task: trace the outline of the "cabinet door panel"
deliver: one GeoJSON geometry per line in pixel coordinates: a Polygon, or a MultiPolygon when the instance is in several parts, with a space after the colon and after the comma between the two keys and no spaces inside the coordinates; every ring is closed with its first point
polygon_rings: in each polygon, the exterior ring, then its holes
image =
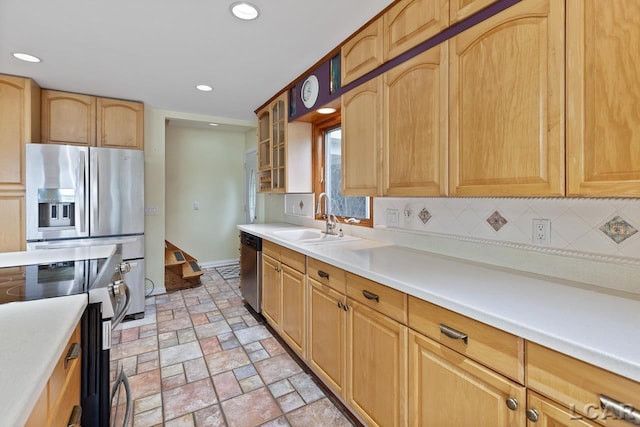
{"type": "Polygon", "coordinates": [[[281,301],[281,287],[279,269],[280,263],[276,260],[264,254],[263,253],[262,270],[263,296],[262,297],[262,314],[269,320],[273,327],[280,325],[281,301]]]}
{"type": "Polygon", "coordinates": [[[25,238],[24,231],[25,227],[24,220],[24,195],[20,194],[10,195],[12,194],[0,194],[0,252],[10,252],[21,251],[25,249],[25,238]]]}
{"type": "Polygon", "coordinates": [[[341,49],[341,80],[343,86],[353,81],[378,67],[383,61],[383,29],[382,18],[380,18],[370,24],[353,37],[345,42],[341,49]]]}
{"type": "Polygon", "coordinates": [[[404,426],[406,421],[406,390],[407,384],[406,369],[407,327],[354,301],[349,298],[348,325],[348,363],[349,383],[346,401],[372,426],[404,426]]]}
{"type": "Polygon", "coordinates": [[[381,160],[381,124],[382,78],[378,77],[361,85],[342,96],[342,193],[346,196],[374,196],[379,194],[379,171],[382,167],[381,160]]]}
{"type": "Polygon", "coordinates": [[[0,190],[24,190],[24,184],[25,144],[39,141],[40,91],[36,84],[29,79],[11,76],[0,75],[0,190]]]}
{"type": "Polygon", "coordinates": [[[313,279],[309,278],[309,298],[308,307],[309,337],[307,358],[312,367],[323,377],[336,393],[342,395],[345,384],[345,361],[346,317],[345,312],[337,303],[344,304],[345,300],[344,296],[321,284],[313,279]]]}
{"type": "Polygon", "coordinates": [[[499,0],[450,0],[450,17],[451,23],[457,22],[474,14],[484,8],[492,4],[497,2],[499,0]]]}
{"type": "Polygon", "coordinates": [[[434,196],[445,195],[447,190],[447,144],[448,134],[447,125],[448,85],[447,42],[444,43],[421,54],[387,72],[384,76],[384,131],[383,135],[384,155],[384,195],[393,196],[434,196]]]}
{"type": "Polygon", "coordinates": [[[448,24],[448,0],[401,0],[383,15],[384,57],[386,61],[400,54],[444,30],[448,24]]]}
{"type": "Polygon", "coordinates": [[[138,149],[143,149],[144,145],[144,105],[141,103],[114,99],[98,98],[97,103],[97,145],[103,147],[138,149]]]}
{"type": "Polygon", "coordinates": [[[630,53],[640,50],[640,4],[636,1],[625,1],[605,2],[593,0],[572,0],[567,2],[567,109],[568,195],[640,197],[640,114],[638,108],[640,104],[640,87],[638,83],[639,57],[630,53]]]}
{"type": "Polygon", "coordinates": [[[454,195],[493,196],[559,196],[564,194],[564,64],[564,2],[548,0],[532,0],[519,3],[462,33],[450,41],[450,193],[454,195]]]}
{"type": "Polygon", "coordinates": [[[282,320],[281,324],[283,336],[292,347],[299,354],[304,357],[305,323],[305,275],[285,265],[282,265],[282,320]]]}
{"type": "Polygon", "coordinates": [[[430,339],[411,331],[409,338],[409,413],[412,417],[409,425],[416,426],[450,427],[465,426],[494,427],[516,427],[525,425],[526,392],[524,387],[512,382],[462,355],[430,339]],[[505,403],[507,398],[513,398],[519,403],[516,411],[509,410],[505,403]]]}
{"type": "Polygon", "coordinates": [[[96,114],[96,98],[93,96],[48,90],[42,90],[42,143],[69,144],[88,146],[95,146],[96,114]]]}
{"type": "Polygon", "coordinates": [[[537,422],[527,422],[529,427],[596,427],[596,424],[587,421],[584,417],[545,398],[533,392],[529,391],[527,409],[536,411],[539,418],[537,422]]]}

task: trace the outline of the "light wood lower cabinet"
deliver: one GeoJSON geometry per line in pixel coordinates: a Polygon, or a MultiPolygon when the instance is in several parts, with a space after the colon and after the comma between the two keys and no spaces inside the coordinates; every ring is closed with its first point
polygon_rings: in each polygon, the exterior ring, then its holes
{"type": "Polygon", "coordinates": [[[309,299],[307,307],[308,329],[308,338],[307,359],[309,364],[314,370],[336,394],[343,395],[345,391],[346,365],[345,357],[346,339],[346,312],[343,308],[346,303],[346,299],[344,295],[308,276],[309,299]]]}
{"type": "Polygon", "coordinates": [[[262,307],[262,313],[273,327],[277,328],[280,324],[281,303],[282,289],[279,272],[280,262],[263,253],[262,262],[262,284],[263,288],[262,307]]]}
{"type": "Polygon", "coordinates": [[[78,325],[72,334],[49,379],[24,427],[55,427],[80,426],[81,369],[80,336],[80,325],[78,325]]]}
{"type": "Polygon", "coordinates": [[[528,427],[595,427],[598,425],[589,421],[579,414],[552,401],[541,396],[536,393],[529,391],[527,406],[528,427]]]}
{"type": "Polygon", "coordinates": [[[347,361],[348,383],[346,398],[348,404],[371,426],[406,426],[407,409],[406,404],[407,378],[406,363],[407,335],[408,331],[407,327],[349,298],[347,304],[347,361]]]}
{"type": "Polygon", "coordinates": [[[306,350],[306,319],[305,315],[306,297],[306,256],[269,242],[263,241],[262,270],[262,313],[269,323],[289,345],[296,352],[304,359],[306,350]]]}
{"type": "Polygon", "coordinates": [[[409,337],[409,413],[411,417],[409,425],[416,426],[451,427],[467,426],[490,427],[510,427],[525,426],[525,417],[526,395],[525,387],[511,381],[487,368],[431,339],[410,330],[409,337]],[[510,409],[507,404],[508,399],[512,406],[515,410],[510,409]]]}

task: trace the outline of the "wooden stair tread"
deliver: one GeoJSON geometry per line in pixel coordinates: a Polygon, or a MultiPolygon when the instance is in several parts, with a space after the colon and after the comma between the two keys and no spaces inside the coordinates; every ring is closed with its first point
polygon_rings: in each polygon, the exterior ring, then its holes
{"type": "Polygon", "coordinates": [[[189,288],[200,285],[200,277],[204,274],[195,258],[169,241],[165,240],[165,288],[169,291],[189,288]]]}
{"type": "Polygon", "coordinates": [[[195,260],[193,260],[183,264],[182,269],[182,278],[198,277],[202,275],[203,273],[199,266],[195,260]]]}

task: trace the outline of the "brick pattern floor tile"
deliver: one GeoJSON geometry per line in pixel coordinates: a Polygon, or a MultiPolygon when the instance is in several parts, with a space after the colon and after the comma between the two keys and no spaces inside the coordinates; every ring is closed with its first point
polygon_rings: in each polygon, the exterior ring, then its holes
{"type": "Polygon", "coordinates": [[[111,379],[115,378],[115,371],[122,367],[129,377],[134,403],[130,425],[137,427],[174,426],[214,427],[293,426],[352,426],[353,424],[328,398],[312,377],[304,371],[271,334],[262,321],[254,317],[245,306],[239,291],[239,279],[224,280],[214,268],[203,269],[202,285],[195,288],[147,297],[144,319],[123,322],[113,334],[111,357],[111,379]]]}

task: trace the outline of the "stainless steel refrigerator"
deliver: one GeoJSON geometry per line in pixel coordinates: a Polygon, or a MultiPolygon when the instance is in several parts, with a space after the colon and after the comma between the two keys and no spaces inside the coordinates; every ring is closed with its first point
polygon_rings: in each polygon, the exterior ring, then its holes
{"type": "Polygon", "coordinates": [[[28,250],[108,244],[116,244],[124,260],[129,262],[132,269],[124,278],[131,291],[131,305],[126,315],[137,318],[144,316],[145,295],[144,239],[144,151],[136,150],[49,144],[26,144],[26,234],[28,250]]]}

